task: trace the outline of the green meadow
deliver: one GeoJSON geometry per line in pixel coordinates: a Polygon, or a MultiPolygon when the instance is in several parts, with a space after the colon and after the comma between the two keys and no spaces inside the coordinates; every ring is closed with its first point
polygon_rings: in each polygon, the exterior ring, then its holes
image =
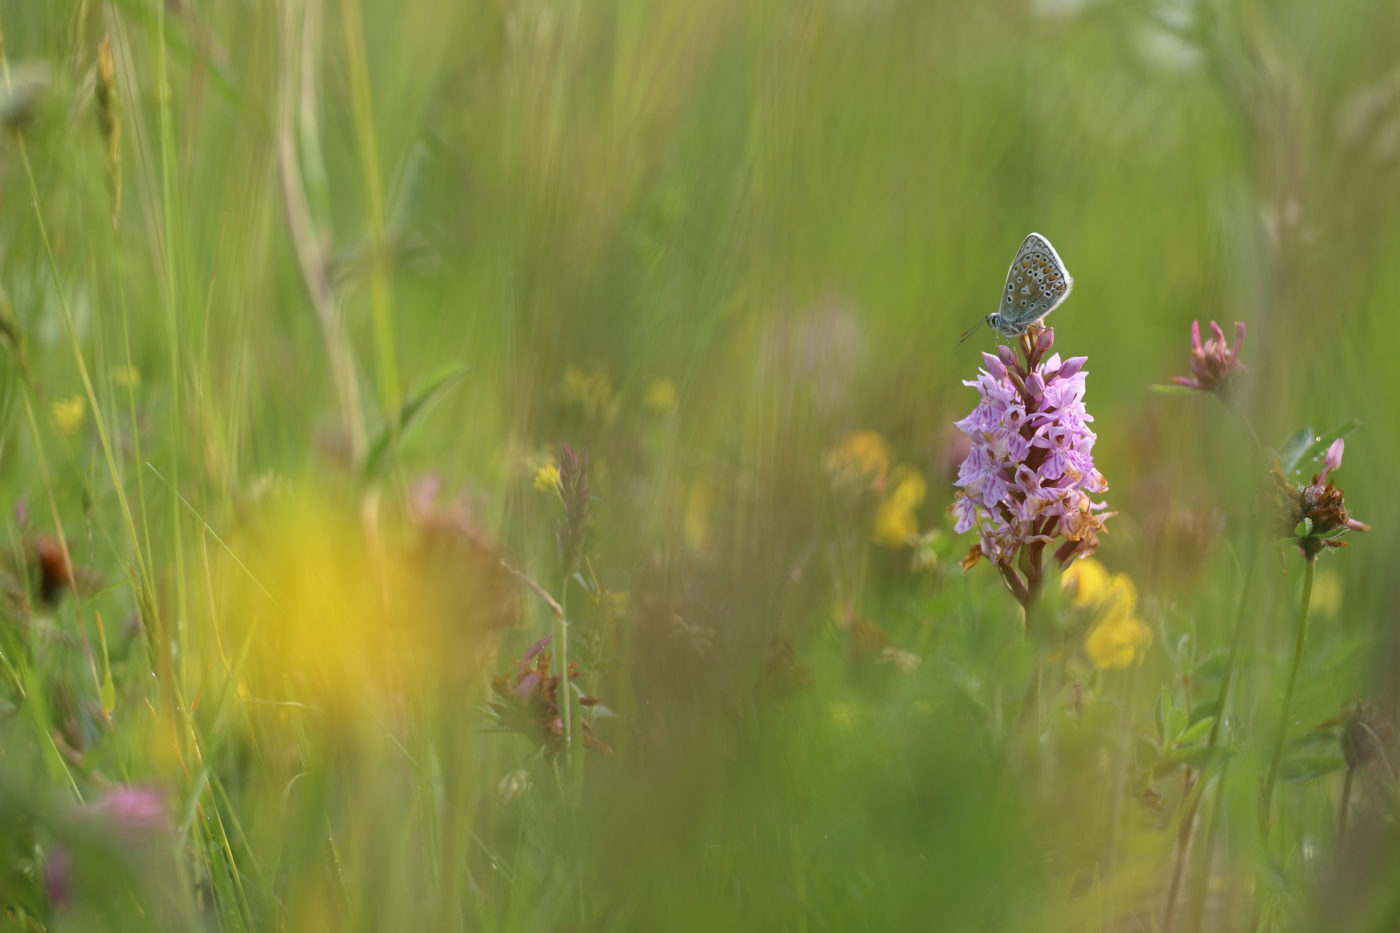
{"type": "Polygon", "coordinates": [[[462,3],[358,0],[0,0],[0,926],[19,930],[1382,931],[1400,926],[1396,693],[1400,431],[1400,5],[1249,0],[928,0],[480,0],[462,3]],[[1075,281],[1067,300],[1021,339],[983,325],[1029,232],[1047,236],[1075,281]]]}

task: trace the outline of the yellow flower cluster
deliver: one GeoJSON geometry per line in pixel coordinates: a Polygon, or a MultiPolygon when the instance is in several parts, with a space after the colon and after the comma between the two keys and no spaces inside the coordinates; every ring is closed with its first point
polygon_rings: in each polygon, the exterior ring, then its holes
{"type": "Polygon", "coordinates": [[[655,379],[647,386],[643,398],[643,405],[650,410],[658,414],[664,414],[674,409],[677,393],[674,383],[666,379],[655,379]]]}
{"type": "Polygon", "coordinates": [[[127,365],[114,368],[111,372],[111,377],[114,385],[123,388],[134,388],[140,385],[141,379],[141,372],[134,366],[127,365]]]}
{"type": "Polygon", "coordinates": [[[883,487],[891,460],[889,447],[885,439],[878,432],[866,430],[849,434],[827,457],[827,468],[834,482],[839,485],[877,489],[883,487]]]}
{"type": "Polygon", "coordinates": [[[1101,669],[1124,668],[1142,660],[1152,640],[1152,631],[1136,614],[1137,591],[1130,577],[1123,573],[1110,574],[1102,564],[1090,557],[1073,561],[1061,577],[1061,587],[1069,596],[1075,608],[1090,612],[1094,619],[1085,643],[1086,650],[1093,663],[1101,669]]]}
{"type": "Polygon", "coordinates": [[[834,485],[840,488],[874,491],[880,498],[872,528],[872,539],[878,544],[894,550],[914,544],[919,534],[917,511],[926,496],[926,480],[920,471],[904,463],[891,469],[892,457],[890,448],[884,437],[876,431],[865,430],[850,434],[828,455],[826,467],[834,485]]]}
{"type": "Polygon", "coordinates": [[[599,368],[588,370],[571,365],[566,367],[563,374],[562,395],[565,404],[579,407],[589,420],[612,416],[614,396],[612,379],[606,370],[599,368]]]}
{"type": "Polygon", "coordinates": [[[917,510],[924,500],[926,492],[926,480],[919,471],[907,465],[901,465],[892,472],[889,491],[878,507],[874,521],[873,536],[875,542],[889,548],[899,548],[911,545],[918,536],[917,510]]]}
{"type": "Polygon", "coordinates": [[[53,401],[52,408],[55,423],[61,434],[72,435],[77,431],[84,421],[86,412],[86,404],[84,398],[80,395],[75,395],[65,399],[53,401]]]}
{"type": "Polygon", "coordinates": [[[708,480],[697,479],[690,485],[683,522],[684,539],[689,547],[693,550],[699,551],[704,549],[710,536],[711,516],[718,498],[716,489],[708,480]]]}
{"type": "Polygon", "coordinates": [[[534,476],[533,485],[535,490],[548,493],[557,493],[560,481],[560,474],[559,467],[551,461],[538,468],[534,476]]]}

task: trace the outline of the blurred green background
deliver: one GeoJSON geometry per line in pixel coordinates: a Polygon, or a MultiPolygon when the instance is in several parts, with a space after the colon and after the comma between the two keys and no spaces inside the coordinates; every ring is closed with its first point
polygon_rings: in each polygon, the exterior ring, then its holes
{"type": "MultiPolygon", "coordinates": [[[[1188,710],[1216,691],[1240,585],[1240,544],[1268,462],[1221,404],[1149,390],[1188,370],[1191,321],[1247,322],[1236,403],[1267,448],[1304,424],[1322,431],[1358,418],[1340,475],[1351,511],[1373,529],[1325,561],[1294,722],[1301,731],[1334,722],[1350,698],[1393,691],[1398,436],[1400,308],[1400,6],[1360,2],[644,2],[9,2],[0,5],[6,71],[0,163],[0,282],[6,352],[0,370],[0,488],[18,621],[5,639],[0,818],[15,821],[1,889],[14,917],[61,922],[37,891],[62,811],[109,782],[150,782],[167,794],[182,868],[170,926],[197,912],[218,927],[573,929],[1155,929],[1186,789],[1180,772],[1155,771],[1164,706],[1188,710]],[[1057,634],[1029,642],[994,571],[956,567],[967,546],[946,517],[959,451],[951,427],[976,401],[967,387],[994,333],[957,336],[994,309],[1009,259],[1031,229],[1052,239],[1077,284],[1052,319],[1059,352],[1089,356],[1088,398],[1114,511],[1098,559],[1133,578],[1155,642],[1141,666],[1097,673],[1080,648],[1085,622],[1056,601],[1057,634]],[[346,729],[293,673],[255,681],[260,634],[239,639],[251,579],[286,611],[285,587],[327,588],[357,613],[359,540],[409,527],[423,476],[461,500],[450,522],[570,603],[581,688],[609,712],[592,725],[613,750],[564,772],[527,736],[486,734],[487,672],[507,671],[552,620],[524,587],[501,622],[477,588],[439,593],[464,565],[409,549],[412,579],[383,617],[444,617],[427,651],[480,659],[462,679],[406,673],[346,729]],[[925,482],[913,548],[869,541],[876,502],[833,493],[830,453],[856,431],[875,431],[925,482]],[[588,452],[594,501],[588,563],[577,586],[558,575],[558,498],[534,483],[564,443],[588,452]],[[74,563],[100,578],[83,600],[17,608],[39,534],[65,538],[74,563]],[[1063,673],[1043,734],[1018,732],[1013,711],[1040,658],[1063,673]]],[[[1267,886],[1264,925],[1307,928],[1313,915],[1378,930],[1396,916],[1384,882],[1399,850],[1384,836],[1353,863],[1331,851],[1341,771],[1285,785],[1286,827],[1269,848],[1255,839],[1253,802],[1292,645],[1300,562],[1271,548],[1260,559],[1231,734],[1242,763],[1219,775],[1218,850],[1200,908],[1206,928],[1247,929],[1255,887],[1267,886]],[[1341,908],[1329,870],[1361,879],[1341,908]]],[[[277,623],[358,647],[360,634],[314,597],[277,623]]]]}

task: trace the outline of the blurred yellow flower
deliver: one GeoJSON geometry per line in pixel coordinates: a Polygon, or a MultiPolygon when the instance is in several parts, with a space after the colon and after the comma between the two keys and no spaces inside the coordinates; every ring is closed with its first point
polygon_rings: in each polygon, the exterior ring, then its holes
{"type": "Polygon", "coordinates": [[[859,716],[859,710],[853,702],[834,702],[829,705],[828,712],[832,725],[843,731],[851,730],[859,716]]]}
{"type": "Polygon", "coordinates": [[[1115,573],[1109,580],[1104,595],[1100,601],[1098,610],[1100,617],[1131,615],[1135,610],[1137,595],[1135,586],[1130,577],[1122,573],[1115,573]]]}
{"type": "MultiPolygon", "coordinates": [[[[292,702],[316,709],[335,728],[361,729],[394,703],[447,690],[476,691],[497,631],[514,624],[514,584],[506,576],[490,543],[462,527],[458,514],[435,512],[407,524],[357,513],[354,504],[309,493],[291,493],[251,514],[228,545],[240,558],[222,560],[214,574],[228,595],[215,606],[212,621],[223,644],[246,646],[236,691],[270,716],[292,702]]],[[[281,720],[258,718],[271,728],[281,720]]]]}
{"type": "Polygon", "coordinates": [[[1338,613],[1341,605],[1343,593],[1343,586],[1341,578],[1335,571],[1326,570],[1317,572],[1312,593],[1312,611],[1322,616],[1333,617],[1338,613]]]}
{"type": "Polygon", "coordinates": [[[565,403],[579,407],[589,419],[611,414],[613,395],[613,388],[611,378],[606,370],[600,368],[588,370],[572,365],[566,368],[563,375],[562,396],[565,403]]]}
{"type": "Polygon", "coordinates": [[[123,388],[133,388],[139,385],[141,381],[141,373],[136,367],[128,365],[114,368],[111,372],[111,377],[114,385],[123,388]]]}
{"type": "Polygon", "coordinates": [[[1086,640],[1086,649],[1093,663],[1101,669],[1125,668],[1142,659],[1152,641],[1152,630],[1141,620],[1134,615],[1104,616],[1091,630],[1086,640]]]}
{"type": "Polygon", "coordinates": [[[716,496],[715,490],[711,484],[704,480],[696,480],[691,484],[684,519],[684,535],[687,545],[694,550],[702,550],[709,536],[710,516],[715,504],[716,496]]]}
{"type": "Polygon", "coordinates": [[[1069,595],[1072,605],[1077,609],[1090,611],[1094,619],[1085,643],[1086,652],[1095,665],[1101,669],[1123,668],[1141,660],[1152,641],[1152,631],[1136,614],[1137,589],[1130,577],[1122,573],[1110,574],[1100,562],[1091,558],[1081,558],[1070,565],[1061,575],[1061,588],[1069,595]]]}
{"type": "Polygon", "coordinates": [[[630,591],[623,590],[621,591],[606,591],[603,596],[602,603],[608,615],[614,619],[626,618],[630,611],[630,591]]]}
{"type": "Polygon", "coordinates": [[[557,492],[560,481],[560,472],[558,466],[552,461],[538,468],[533,481],[533,486],[537,491],[551,493],[557,492]]]}
{"type": "Polygon", "coordinates": [[[52,403],[53,416],[58,430],[65,435],[73,435],[83,423],[86,410],[86,403],[81,395],[75,395],[65,399],[59,400],[52,403]]]}
{"type": "Polygon", "coordinates": [[[889,548],[901,548],[911,543],[918,535],[917,509],[923,502],[926,492],[926,481],[919,471],[908,465],[899,465],[891,476],[891,490],[878,507],[874,523],[872,537],[876,543],[889,548]]]}
{"type": "Polygon", "coordinates": [[[1072,605],[1078,609],[1088,609],[1097,606],[1102,600],[1108,588],[1109,575],[1103,564],[1092,558],[1081,558],[1072,562],[1061,575],[1061,587],[1070,597],[1072,605]]]}
{"type": "Polygon", "coordinates": [[[885,439],[878,432],[867,430],[849,434],[827,457],[827,468],[835,484],[865,488],[877,488],[883,485],[891,460],[890,449],[885,439]]]}
{"type": "Polygon", "coordinates": [[[652,381],[647,387],[644,394],[643,403],[645,407],[659,414],[667,413],[674,407],[676,399],[676,390],[674,384],[668,379],[658,379],[652,381]]]}

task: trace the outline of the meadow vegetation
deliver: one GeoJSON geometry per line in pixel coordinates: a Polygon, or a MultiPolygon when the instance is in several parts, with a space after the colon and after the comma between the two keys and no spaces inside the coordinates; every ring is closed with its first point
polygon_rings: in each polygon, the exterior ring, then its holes
{"type": "Polygon", "coordinates": [[[749,0],[212,3],[204,0],[0,0],[0,918],[15,930],[1391,930],[1400,924],[1395,717],[1398,500],[1400,349],[1400,5],[1364,2],[749,0]],[[1076,279],[1067,303],[1010,345],[983,327],[1017,246],[1031,229],[1050,237],[1076,279]]]}

